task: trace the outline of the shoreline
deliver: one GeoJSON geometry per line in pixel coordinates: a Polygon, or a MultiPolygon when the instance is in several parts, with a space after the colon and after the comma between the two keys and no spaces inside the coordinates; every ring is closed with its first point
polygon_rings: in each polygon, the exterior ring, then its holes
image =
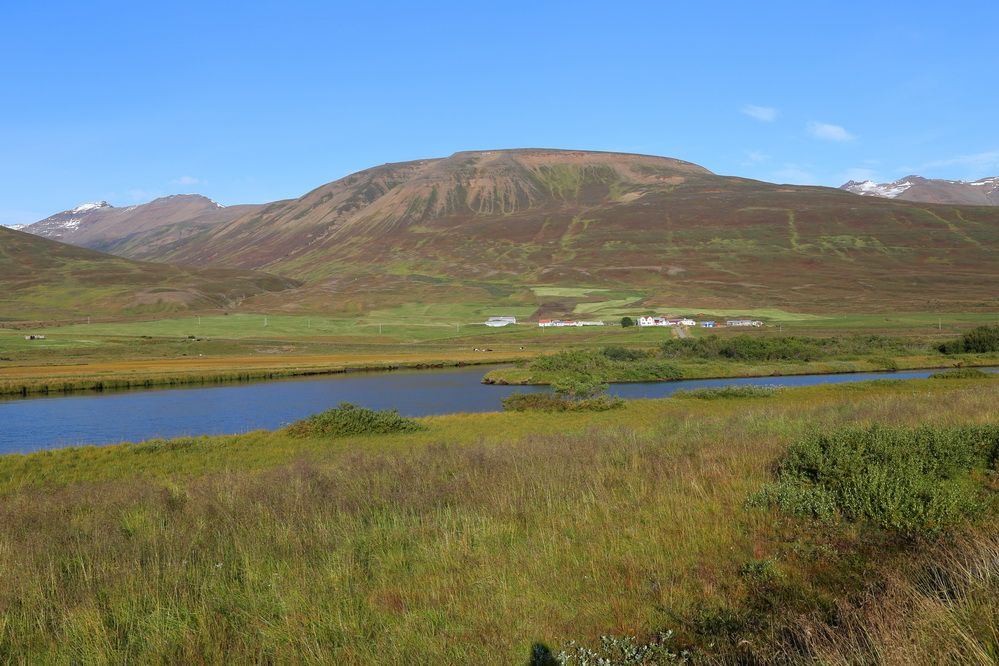
{"type": "MultiPolygon", "coordinates": [[[[874,366],[866,368],[824,370],[820,368],[809,367],[795,368],[788,370],[777,370],[766,373],[748,371],[719,374],[711,372],[688,374],[689,368],[678,366],[685,374],[676,379],[643,378],[639,379],[601,380],[602,383],[612,384],[670,383],[691,380],[725,379],[768,378],[785,376],[790,377],[810,375],[845,375],[871,373],[889,373],[928,370],[943,370],[963,367],[970,368],[992,368],[999,367],[999,359],[969,359],[956,364],[929,365],[925,364],[901,365],[894,368],[887,368],[874,366]]],[[[511,386],[549,386],[551,381],[543,380],[534,381],[531,376],[521,380],[509,380],[503,377],[491,377],[492,371],[483,377],[482,383],[488,385],[511,386]]],[[[503,369],[492,372],[502,373],[503,369]]]]}
{"type": "Polygon", "coordinates": [[[77,378],[42,377],[8,380],[0,379],[0,398],[57,395],[85,392],[123,391],[183,386],[205,386],[256,382],[301,377],[330,376],[354,373],[455,368],[519,362],[523,357],[511,358],[489,359],[479,358],[452,360],[429,360],[350,364],[328,367],[268,368],[259,370],[179,373],[175,375],[155,374],[137,374],[133,376],[81,376],[77,378]]]}

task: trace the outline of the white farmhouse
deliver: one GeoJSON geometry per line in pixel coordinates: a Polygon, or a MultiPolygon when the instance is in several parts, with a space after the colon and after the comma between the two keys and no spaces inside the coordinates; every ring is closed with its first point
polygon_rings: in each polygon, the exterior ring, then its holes
{"type": "Polygon", "coordinates": [[[512,316],[494,316],[488,318],[484,325],[491,327],[501,327],[517,323],[516,317],[512,316]]]}

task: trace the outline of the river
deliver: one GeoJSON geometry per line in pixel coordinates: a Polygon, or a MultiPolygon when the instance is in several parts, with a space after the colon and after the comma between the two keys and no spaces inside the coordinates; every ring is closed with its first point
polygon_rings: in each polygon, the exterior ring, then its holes
{"type": "MultiPolygon", "coordinates": [[[[408,416],[501,410],[501,399],[515,391],[545,391],[546,387],[517,387],[480,384],[481,377],[493,367],[475,366],[464,368],[342,374],[319,378],[288,379],[263,382],[202,387],[141,390],[7,399],[0,401],[0,454],[19,453],[84,444],[101,444],[195,435],[240,433],[260,429],[273,429],[347,401],[373,409],[395,409],[408,416]]],[[[729,385],[798,386],[851,382],[885,378],[917,378],[929,376],[933,370],[727,379],[688,380],[611,385],[610,393],[627,399],[667,397],[677,391],[729,385]]]]}

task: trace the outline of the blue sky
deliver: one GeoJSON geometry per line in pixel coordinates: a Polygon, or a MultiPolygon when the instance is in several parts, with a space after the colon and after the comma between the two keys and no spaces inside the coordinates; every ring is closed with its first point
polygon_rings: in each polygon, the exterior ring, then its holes
{"type": "Polygon", "coordinates": [[[651,153],[688,159],[720,173],[780,182],[838,185],[848,179],[894,179],[911,173],[964,180],[999,174],[999,2],[969,2],[951,8],[934,3],[721,3],[535,2],[434,3],[167,2],[20,2],[6,6],[0,28],[0,224],[27,223],[85,201],[104,199],[122,206],[173,193],[200,192],[226,204],[295,197],[323,183],[378,163],[447,155],[459,150],[522,147],[555,147],[651,153]]]}

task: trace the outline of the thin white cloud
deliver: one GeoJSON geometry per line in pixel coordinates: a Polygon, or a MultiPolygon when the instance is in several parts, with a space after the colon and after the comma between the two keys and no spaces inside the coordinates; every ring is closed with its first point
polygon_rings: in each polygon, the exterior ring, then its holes
{"type": "Polygon", "coordinates": [[[779,114],[777,108],[749,104],[742,107],[741,113],[762,122],[774,122],[777,118],[779,114]]]}
{"type": "Polygon", "coordinates": [[[922,168],[933,168],[957,166],[965,167],[975,169],[980,169],[999,168],[999,150],[987,151],[973,154],[963,155],[945,159],[931,161],[924,164],[922,168]]]}
{"type": "Polygon", "coordinates": [[[198,185],[201,181],[197,178],[188,175],[184,175],[171,181],[171,184],[186,186],[191,185],[198,185]]]}
{"type": "Polygon", "coordinates": [[[746,164],[758,164],[769,160],[769,155],[760,151],[748,151],[746,154],[746,164]]]}
{"type": "Polygon", "coordinates": [[[807,130],[813,137],[825,140],[839,142],[845,142],[854,140],[855,136],[842,127],[838,125],[814,121],[810,121],[807,125],[807,130]]]}

